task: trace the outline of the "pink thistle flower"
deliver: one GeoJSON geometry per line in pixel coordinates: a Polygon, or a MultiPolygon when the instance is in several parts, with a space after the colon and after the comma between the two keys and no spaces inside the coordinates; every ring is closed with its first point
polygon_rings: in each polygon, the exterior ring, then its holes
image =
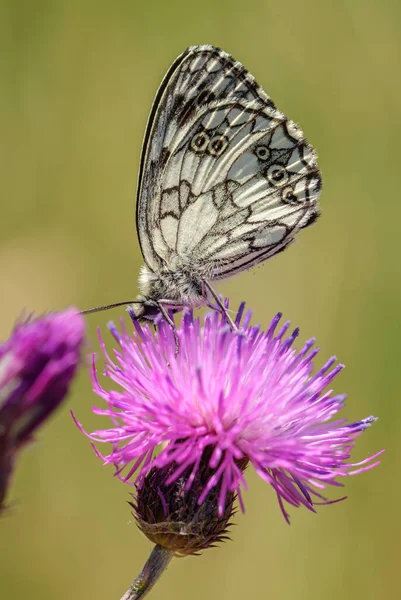
{"type": "MultiPolygon", "coordinates": [[[[334,394],[329,386],[343,367],[332,358],[314,372],[314,361],[318,352],[312,338],[298,351],[292,347],[299,331],[289,332],[289,322],[279,325],[281,314],[275,316],[266,332],[250,324],[251,312],[245,315],[242,304],[236,318],[237,331],[231,331],[223,317],[217,313],[206,315],[203,327],[190,310],[186,312],[178,329],[179,352],[176,357],[173,332],[165,321],[159,320],[155,334],[148,325],[140,326],[132,314],[135,329],[132,337],[122,325],[122,334],[110,323],[109,328],[119,346],[112,359],[106,352],[102,338],[100,342],[106,358],[104,375],[117,384],[117,389],[109,391],[102,388],[93,365],[94,390],[107,404],[107,409],[93,408],[95,414],[110,417],[113,426],[87,434],[93,442],[112,443],[110,454],[100,455],[105,464],[114,464],[118,477],[135,485],[137,490],[135,508],[140,527],[155,543],[163,545],[160,536],[152,536],[143,525],[145,512],[151,510],[145,519],[168,520],[172,489],[181,490],[181,495],[196,493],[196,506],[214,501],[216,516],[225,522],[211,541],[222,537],[236,496],[243,510],[242,490],[246,488],[244,472],[247,464],[253,466],[259,476],[275,490],[283,516],[290,521],[284,503],[297,507],[302,505],[314,512],[316,505],[331,503],[322,492],[328,486],[340,486],[339,478],[365,471],[376,466],[378,453],[359,463],[350,462],[350,455],[357,437],[377,419],[371,416],[353,423],[335,417],[344,406],[346,396],[334,394]],[[146,481],[152,482],[152,491],[146,490],[146,481]]],[[[171,545],[173,551],[186,552],[171,545]]]]}

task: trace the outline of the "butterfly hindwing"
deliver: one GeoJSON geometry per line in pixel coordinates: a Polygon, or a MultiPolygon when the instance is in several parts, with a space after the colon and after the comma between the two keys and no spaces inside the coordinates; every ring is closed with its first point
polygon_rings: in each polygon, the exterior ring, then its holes
{"type": "Polygon", "coordinates": [[[278,110],[244,67],[227,54],[211,46],[191,47],[176,60],[162,84],[149,120],[142,157],[137,209],[137,222],[139,237],[145,260],[150,269],[157,270],[163,266],[173,269],[177,256],[201,266],[211,279],[227,276],[263,260],[284,248],[299,229],[306,226],[317,215],[317,199],[321,182],[314,152],[299,129],[278,110]]]}

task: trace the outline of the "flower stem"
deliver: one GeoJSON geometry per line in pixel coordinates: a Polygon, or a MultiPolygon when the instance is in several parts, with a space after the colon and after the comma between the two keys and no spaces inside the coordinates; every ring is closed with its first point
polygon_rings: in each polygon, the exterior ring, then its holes
{"type": "Polygon", "coordinates": [[[153,586],[167,567],[174,555],[169,551],[164,549],[157,544],[153,549],[141,572],[127,591],[121,598],[120,600],[136,600],[145,596],[153,586]]]}

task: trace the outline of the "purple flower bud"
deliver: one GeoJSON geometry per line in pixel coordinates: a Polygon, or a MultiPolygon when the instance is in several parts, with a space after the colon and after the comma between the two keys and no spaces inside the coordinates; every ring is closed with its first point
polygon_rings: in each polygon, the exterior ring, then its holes
{"type": "Polygon", "coordinates": [[[0,509],[2,505],[18,451],[31,440],[35,432],[63,400],[76,371],[80,356],[80,350],[84,337],[84,319],[76,310],[72,308],[60,313],[55,313],[18,323],[8,340],[0,345],[0,509]]]}

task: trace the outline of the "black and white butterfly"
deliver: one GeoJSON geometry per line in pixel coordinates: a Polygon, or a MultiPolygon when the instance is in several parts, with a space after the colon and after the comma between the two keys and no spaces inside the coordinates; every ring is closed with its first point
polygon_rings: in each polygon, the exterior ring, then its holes
{"type": "Polygon", "coordinates": [[[287,247],[299,230],[311,224],[319,214],[317,201],[321,187],[321,179],[315,151],[297,126],[275,107],[274,103],[242,65],[225,52],[210,45],[189,47],[177,58],[168,71],[157,93],[147,125],[141,158],[137,199],[137,229],[144,262],[139,278],[141,294],[132,306],[137,318],[151,320],[161,313],[169,320],[168,312],[180,310],[186,306],[213,305],[225,310],[211,284],[215,280],[225,278],[265,260],[287,247]]]}

